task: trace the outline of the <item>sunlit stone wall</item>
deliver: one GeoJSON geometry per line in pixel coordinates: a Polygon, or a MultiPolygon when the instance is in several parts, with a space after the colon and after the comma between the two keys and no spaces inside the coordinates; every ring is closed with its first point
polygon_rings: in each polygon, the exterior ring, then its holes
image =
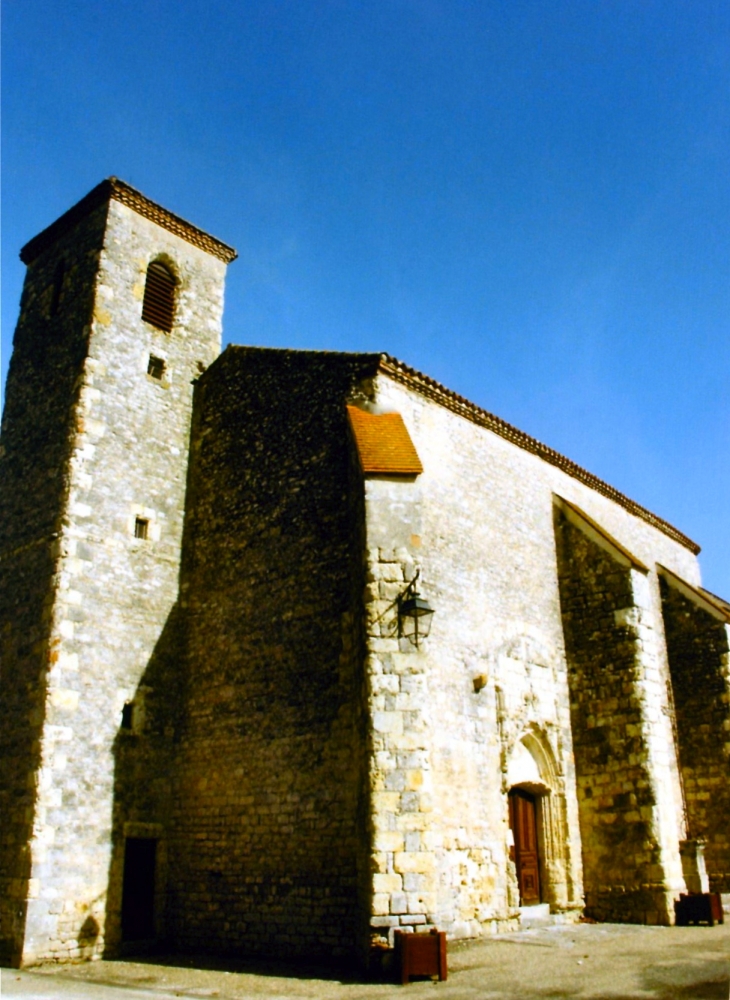
{"type": "MultiPolygon", "coordinates": [[[[539,762],[538,815],[541,843],[541,893],[554,911],[571,914],[583,905],[581,842],[592,844],[594,818],[585,812],[580,824],[553,512],[556,495],[572,500],[647,562],[667,560],[690,580],[698,579],[694,555],[660,531],[547,462],[389,377],[379,376],[372,406],[380,412],[394,410],[402,414],[425,470],[411,481],[369,476],[365,485],[368,559],[368,673],[374,748],[370,768],[373,809],[373,936],[385,941],[397,927],[439,926],[455,936],[475,935],[512,925],[518,900],[508,849],[508,801],[510,762],[525,745],[539,762]],[[435,609],[431,635],[418,650],[397,635],[394,601],[420,568],[420,588],[435,609]]],[[[670,722],[666,713],[666,664],[660,631],[654,638],[643,700],[650,700],[647,760],[662,802],[655,812],[666,878],[661,887],[665,918],[667,893],[682,885],[678,851],[682,814],[670,722]]],[[[654,576],[644,620],[660,630],[658,590],[654,576]]],[[[619,918],[631,919],[628,906],[619,918]]]]}
{"type": "Polygon", "coordinates": [[[13,720],[2,731],[12,745],[3,756],[12,776],[27,789],[3,817],[16,815],[9,827],[30,835],[9,894],[15,908],[14,962],[98,956],[104,948],[107,891],[112,857],[112,813],[115,790],[115,752],[125,702],[133,700],[177,596],[193,380],[219,353],[225,264],[119,202],[113,200],[97,208],[40,253],[29,268],[10,381],[3,446],[11,475],[2,477],[9,556],[3,576],[3,603],[9,647],[2,660],[14,674],[13,720]],[[141,305],[148,262],[162,256],[177,277],[175,324],[169,334],[141,321],[141,305]],[[155,380],[147,372],[150,354],[165,360],[164,378],[155,380]],[[65,275],[56,310],[52,309],[54,277],[62,259],[65,275]],[[15,614],[28,595],[33,624],[15,614]],[[147,539],[135,538],[136,517],[148,522],[147,539]],[[25,524],[17,512],[20,500],[30,508],[25,524]],[[28,568],[39,552],[49,554],[43,565],[28,568]]]}

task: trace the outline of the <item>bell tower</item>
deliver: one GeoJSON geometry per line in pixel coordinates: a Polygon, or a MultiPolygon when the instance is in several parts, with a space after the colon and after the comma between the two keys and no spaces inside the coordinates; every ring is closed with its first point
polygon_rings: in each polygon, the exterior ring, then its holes
{"type": "Polygon", "coordinates": [[[0,446],[0,664],[3,692],[0,714],[0,871],[0,962],[19,965],[43,958],[62,960],[98,954],[103,950],[113,791],[113,746],[134,692],[177,597],[193,383],[220,352],[225,269],[236,251],[157,205],[115,177],[104,181],[21,250],[27,269],[8,380],[0,446]]]}

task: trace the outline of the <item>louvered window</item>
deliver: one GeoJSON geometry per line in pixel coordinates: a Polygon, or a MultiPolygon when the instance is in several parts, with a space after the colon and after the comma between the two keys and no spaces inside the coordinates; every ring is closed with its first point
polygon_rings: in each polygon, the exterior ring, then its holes
{"type": "Polygon", "coordinates": [[[142,319],[160,329],[170,333],[173,323],[175,299],[175,279],[171,271],[162,263],[155,261],[148,266],[142,311],[142,319]]]}

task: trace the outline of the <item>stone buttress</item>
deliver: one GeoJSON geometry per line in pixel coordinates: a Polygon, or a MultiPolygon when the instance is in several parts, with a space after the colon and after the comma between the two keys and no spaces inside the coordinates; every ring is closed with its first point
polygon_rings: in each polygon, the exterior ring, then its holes
{"type": "Polygon", "coordinates": [[[555,511],[560,593],[568,663],[573,737],[578,788],[587,914],[599,920],[668,924],[674,921],[673,901],[684,887],[679,847],[685,833],[677,755],[671,720],[671,695],[661,624],[656,574],[572,504],[557,499],[555,511]]]}
{"type": "Polygon", "coordinates": [[[673,696],[675,730],[686,810],[687,838],[704,846],[705,863],[712,891],[726,893],[730,891],[730,606],[707,591],[691,585],[663,566],[659,571],[665,632],[673,696]]]}
{"type": "Polygon", "coordinates": [[[183,698],[183,724],[175,760],[167,929],[176,946],[190,950],[342,959],[364,951],[369,907],[368,865],[367,726],[363,671],[363,508],[361,488],[349,440],[346,404],[377,365],[376,356],[229,347],[201,379],[196,391],[181,589],[188,678],[183,698]]]}

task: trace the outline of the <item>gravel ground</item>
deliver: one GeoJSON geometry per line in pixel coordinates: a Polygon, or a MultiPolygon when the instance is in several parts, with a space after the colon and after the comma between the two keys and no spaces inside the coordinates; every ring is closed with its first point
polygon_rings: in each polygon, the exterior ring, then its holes
{"type": "Polygon", "coordinates": [[[221,1000],[294,1000],[383,1000],[406,992],[412,1000],[427,997],[443,1000],[641,1000],[728,1000],[730,996],[730,925],[691,928],[638,927],[632,925],[582,924],[529,930],[476,941],[453,943],[448,947],[449,975],[447,982],[415,981],[405,988],[387,983],[367,983],[353,974],[328,975],[323,969],[288,966],[281,963],[213,963],[210,959],[174,956],[146,960],[102,961],[75,966],[41,966],[28,971],[2,970],[2,996],[35,1000],[167,1000],[171,997],[214,998],[221,1000]]]}

